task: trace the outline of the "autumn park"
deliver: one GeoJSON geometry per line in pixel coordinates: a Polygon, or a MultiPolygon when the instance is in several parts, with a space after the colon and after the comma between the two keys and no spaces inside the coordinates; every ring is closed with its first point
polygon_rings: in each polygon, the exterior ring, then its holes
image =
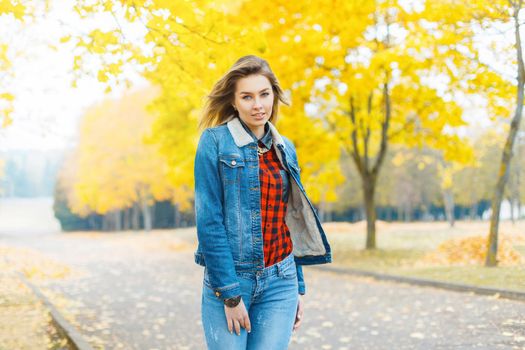
{"type": "Polygon", "coordinates": [[[416,349],[525,349],[525,126],[522,120],[525,94],[525,0],[321,0],[317,1],[189,0],[0,0],[0,350],[37,349],[206,349],[200,310],[204,269],[193,261],[197,243],[194,167],[204,104],[214,84],[240,56],[257,55],[269,62],[290,105],[280,105],[276,127],[295,145],[301,180],[330,243],[333,263],[303,267],[306,288],[303,325],[292,333],[289,349],[379,350],[416,349]]]}

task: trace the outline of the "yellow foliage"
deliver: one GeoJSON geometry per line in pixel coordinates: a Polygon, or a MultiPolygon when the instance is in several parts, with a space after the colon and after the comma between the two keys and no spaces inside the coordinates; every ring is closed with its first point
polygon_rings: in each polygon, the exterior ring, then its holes
{"type": "Polygon", "coordinates": [[[14,16],[16,19],[21,20],[26,13],[27,9],[25,5],[24,6],[24,1],[18,0],[0,0],[0,15],[6,14],[10,14],[14,16]]]}
{"type": "MultiPolygon", "coordinates": [[[[13,103],[14,101],[14,95],[6,91],[2,91],[3,86],[0,90],[0,120],[2,124],[1,127],[5,127],[12,123],[11,115],[13,111],[14,107],[13,103]]],[[[11,63],[8,57],[8,45],[0,43],[0,74],[2,71],[6,71],[11,67],[11,63]]],[[[1,9],[0,12],[1,15],[1,9]]]]}
{"type": "MultiPolygon", "coordinates": [[[[470,236],[472,237],[456,238],[447,240],[440,244],[436,250],[423,258],[420,263],[424,264],[444,266],[449,266],[458,265],[462,266],[467,265],[484,265],[487,249],[487,236],[470,236]]],[[[515,237],[501,235],[499,240],[497,258],[498,256],[498,265],[503,266],[512,266],[525,264],[525,257],[523,256],[513,248],[515,237]]]]}
{"type": "Polygon", "coordinates": [[[83,216],[93,212],[104,214],[114,210],[127,208],[138,202],[145,202],[150,205],[156,200],[171,199],[185,209],[190,198],[186,189],[179,185],[171,183],[168,175],[170,171],[166,160],[160,153],[158,145],[146,143],[145,138],[150,133],[154,117],[146,110],[148,106],[158,94],[155,88],[128,94],[119,100],[107,100],[89,110],[86,114],[81,126],[80,142],[74,154],[68,158],[66,168],[61,175],[61,182],[68,193],[68,201],[73,212],[83,216]]]}
{"type": "MultiPolygon", "coordinates": [[[[12,77],[14,73],[10,70],[12,66],[8,56],[9,46],[8,47],[9,39],[5,42],[1,42],[6,38],[0,38],[0,81],[2,81],[2,86],[0,86],[0,128],[4,128],[12,123],[12,118],[11,116],[14,111],[14,95],[5,90],[10,84],[6,81],[5,77],[12,77]]],[[[45,9],[48,9],[48,0],[36,2],[20,0],[0,0],[0,18],[4,16],[11,16],[18,22],[24,22],[26,19],[34,16],[35,8],[39,5],[45,5],[45,9]]]]}
{"type": "Polygon", "coordinates": [[[28,278],[64,278],[69,276],[71,272],[70,267],[54,260],[46,257],[34,250],[27,248],[18,248],[7,246],[0,246],[0,254],[3,258],[0,262],[0,270],[7,273],[12,273],[16,271],[23,273],[28,278]]]}
{"type": "MultiPolygon", "coordinates": [[[[479,62],[473,41],[474,35],[470,22],[481,14],[489,19],[499,19],[495,7],[504,3],[481,1],[458,2],[451,0],[421,3],[421,10],[403,1],[322,0],[306,5],[301,1],[274,0],[269,2],[250,0],[201,1],[134,1],[132,5],[127,1],[82,0],[77,2],[76,9],[83,17],[98,12],[121,13],[128,21],[142,23],[147,30],[143,43],[126,42],[120,30],[95,30],[78,40],[77,46],[89,53],[112,59],[96,75],[109,86],[124,64],[137,64],[143,67],[145,77],[162,89],[160,95],[151,105],[156,117],[148,142],[159,146],[169,165],[168,177],[181,193],[191,193],[193,158],[197,137],[196,118],[213,83],[243,54],[257,54],[270,62],[282,86],[291,97],[292,106],[280,110],[279,129],[296,144],[303,179],[315,202],[337,200],[336,188],[343,180],[338,163],[341,148],[359,157],[363,163],[372,164],[378,157],[386,118],[384,93],[387,86],[391,108],[387,142],[410,147],[425,147],[440,150],[444,162],[457,166],[472,163],[474,158],[471,145],[453,132],[465,124],[456,92],[481,92],[490,99],[489,109],[499,115],[505,113],[510,89],[505,87],[505,80],[479,62]],[[306,115],[306,105],[315,105],[316,115],[306,115]],[[269,12],[275,20],[267,21],[269,12]]],[[[443,187],[450,188],[454,181],[455,168],[443,175],[443,187]]],[[[84,62],[78,55],[74,61],[76,70],[82,69],[84,62]]],[[[396,158],[394,164],[401,165],[404,159],[396,158]]],[[[425,163],[420,161],[418,169],[423,170],[425,163]]]]}

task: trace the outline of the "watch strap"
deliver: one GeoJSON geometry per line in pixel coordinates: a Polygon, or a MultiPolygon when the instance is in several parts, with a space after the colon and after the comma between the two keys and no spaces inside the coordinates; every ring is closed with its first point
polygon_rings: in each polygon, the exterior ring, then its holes
{"type": "Polygon", "coordinates": [[[235,307],[239,304],[241,300],[241,296],[240,295],[235,297],[229,298],[224,300],[224,304],[228,307],[235,307]]]}

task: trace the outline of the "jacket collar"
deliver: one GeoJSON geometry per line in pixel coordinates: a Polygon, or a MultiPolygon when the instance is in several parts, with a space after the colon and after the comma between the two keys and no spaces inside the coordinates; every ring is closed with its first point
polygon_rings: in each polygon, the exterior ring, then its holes
{"type": "MultiPolygon", "coordinates": [[[[228,122],[227,121],[227,126],[233,138],[235,143],[238,147],[242,147],[250,143],[254,142],[253,138],[244,128],[241,123],[239,118],[235,116],[231,116],[228,122]]],[[[281,145],[285,148],[285,144],[282,137],[278,132],[275,126],[269,121],[268,122],[274,144],[281,145]]]]}

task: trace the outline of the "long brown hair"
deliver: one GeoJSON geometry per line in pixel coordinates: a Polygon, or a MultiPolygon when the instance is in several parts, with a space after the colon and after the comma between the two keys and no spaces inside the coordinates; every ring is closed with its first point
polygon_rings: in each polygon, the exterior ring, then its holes
{"type": "Polygon", "coordinates": [[[272,123],[276,122],[278,114],[278,109],[279,101],[287,105],[290,105],[276,78],[267,61],[254,55],[249,55],[239,58],[224,76],[216,82],[211,92],[207,97],[207,101],[198,128],[202,129],[222,124],[232,116],[238,116],[238,112],[232,106],[237,81],[250,75],[263,75],[270,81],[274,95],[272,113],[269,119],[272,123]]]}

